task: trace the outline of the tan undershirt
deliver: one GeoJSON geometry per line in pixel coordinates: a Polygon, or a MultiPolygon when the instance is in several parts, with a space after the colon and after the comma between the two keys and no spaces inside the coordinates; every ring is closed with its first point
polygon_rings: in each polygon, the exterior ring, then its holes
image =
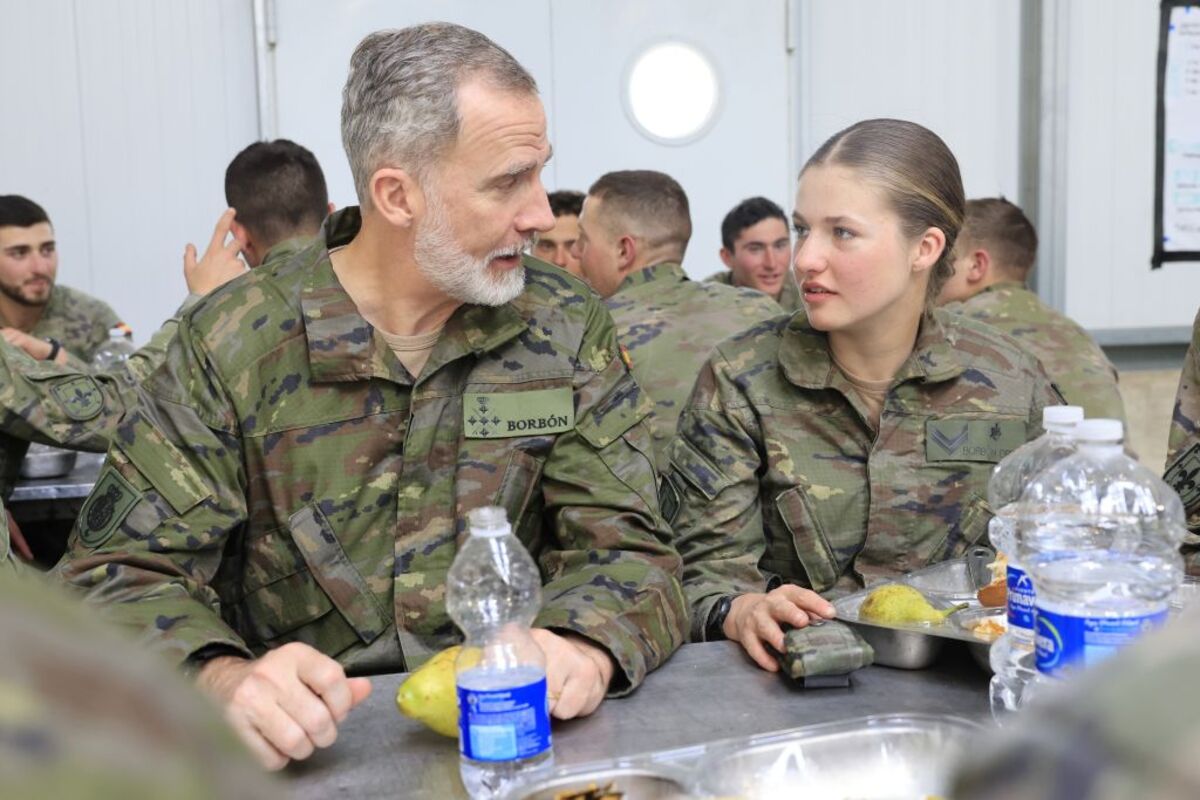
{"type": "Polygon", "coordinates": [[[859,398],[868,409],[868,420],[873,430],[878,430],[881,413],[888,391],[892,383],[892,379],[886,379],[878,381],[869,380],[852,374],[833,358],[833,363],[846,379],[853,387],[859,398]]]}
{"type": "Polygon", "coordinates": [[[419,376],[444,329],[443,326],[429,332],[410,336],[392,334],[377,328],[379,333],[402,364],[414,378],[419,376]]]}

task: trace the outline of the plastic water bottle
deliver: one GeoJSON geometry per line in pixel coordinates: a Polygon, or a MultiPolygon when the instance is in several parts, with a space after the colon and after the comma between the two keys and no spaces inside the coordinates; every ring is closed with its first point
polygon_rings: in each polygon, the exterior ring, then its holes
{"type": "Polygon", "coordinates": [[[989,692],[993,716],[998,720],[1020,707],[1024,686],[1035,676],[1034,639],[1034,594],[1032,581],[1018,560],[1016,519],[1020,506],[1019,501],[1028,483],[1046,468],[1076,452],[1072,433],[1085,414],[1079,406],[1050,406],[1043,409],[1042,426],[1046,433],[1009,454],[995,467],[988,486],[988,502],[996,512],[988,527],[991,544],[1006,560],[1007,610],[1007,632],[994,642],[988,655],[993,674],[989,692]]]}
{"type": "Polygon", "coordinates": [[[1166,621],[1170,599],[1182,581],[1183,563],[1178,548],[1186,532],[1184,511],[1178,495],[1155,474],[1123,453],[1123,425],[1118,420],[1088,420],[1075,426],[1076,453],[1047,468],[1028,485],[1020,501],[1029,514],[1018,517],[1020,558],[1033,578],[1036,594],[1035,647],[1038,682],[1064,676],[1100,661],[1166,621]]]}
{"type": "Polygon", "coordinates": [[[456,679],[460,713],[460,772],[465,787],[473,798],[500,798],[520,782],[553,764],[544,653],[530,635],[530,626],[541,606],[541,578],[535,563],[511,529],[502,507],[483,507],[468,514],[469,537],[457,555],[449,571],[447,587],[447,611],[467,637],[456,663],[456,679]]]}
{"type": "Polygon", "coordinates": [[[123,322],[109,329],[109,339],[97,350],[91,363],[100,370],[110,370],[121,366],[136,350],[132,340],[132,329],[123,322]]]}

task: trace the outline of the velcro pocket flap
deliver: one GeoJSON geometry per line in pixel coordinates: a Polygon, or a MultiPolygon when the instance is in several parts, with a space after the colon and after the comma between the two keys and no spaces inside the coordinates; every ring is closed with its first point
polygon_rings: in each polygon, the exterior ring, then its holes
{"type": "Polygon", "coordinates": [[[809,507],[807,497],[802,487],[797,486],[780,493],[775,500],[776,508],[792,536],[797,555],[808,577],[810,587],[817,592],[827,591],[835,585],[839,577],[839,570],[836,560],[825,536],[818,526],[815,516],[809,507]]]}
{"type": "Polygon", "coordinates": [[[315,506],[309,505],[300,509],[289,517],[289,526],[293,540],[307,564],[311,573],[334,605],[365,644],[374,641],[388,626],[389,622],[359,571],[354,567],[325,517],[315,506]]]}
{"type": "Polygon", "coordinates": [[[203,480],[181,451],[157,430],[142,419],[137,419],[133,437],[123,437],[115,444],[144,478],[171,507],[177,515],[182,515],[188,511],[211,494],[203,480]]]}
{"type": "Polygon", "coordinates": [[[578,434],[597,449],[602,449],[615,441],[636,424],[647,417],[653,410],[654,404],[630,375],[625,374],[612,389],[594,408],[575,423],[578,434]]]}

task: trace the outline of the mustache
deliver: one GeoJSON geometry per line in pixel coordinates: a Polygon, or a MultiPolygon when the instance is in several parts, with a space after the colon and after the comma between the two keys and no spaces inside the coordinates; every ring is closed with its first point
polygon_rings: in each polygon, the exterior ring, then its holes
{"type": "Polygon", "coordinates": [[[534,240],[534,236],[528,236],[520,243],[496,250],[488,254],[486,261],[489,262],[494,259],[513,256],[529,252],[533,244],[534,240]]]}

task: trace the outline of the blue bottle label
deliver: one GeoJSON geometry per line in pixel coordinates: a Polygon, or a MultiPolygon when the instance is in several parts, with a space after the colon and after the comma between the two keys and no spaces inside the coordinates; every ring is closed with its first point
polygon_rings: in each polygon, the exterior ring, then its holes
{"type": "Polygon", "coordinates": [[[1069,667],[1086,667],[1104,660],[1146,632],[1163,625],[1167,618],[1167,610],[1150,614],[1121,617],[1101,617],[1073,616],[1046,610],[1038,606],[1036,617],[1036,662],[1038,670],[1051,676],[1069,667]]]}
{"type": "Polygon", "coordinates": [[[460,716],[460,753],[467,758],[479,761],[507,761],[524,759],[539,755],[551,747],[549,708],[546,678],[537,681],[526,685],[506,689],[474,690],[461,686],[457,687],[460,716]]]}
{"type": "Polygon", "coordinates": [[[1021,568],[1009,563],[1007,567],[1007,609],[1008,621],[1010,628],[1021,628],[1032,632],[1034,625],[1035,590],[1030,576],[1021,568]]]}

